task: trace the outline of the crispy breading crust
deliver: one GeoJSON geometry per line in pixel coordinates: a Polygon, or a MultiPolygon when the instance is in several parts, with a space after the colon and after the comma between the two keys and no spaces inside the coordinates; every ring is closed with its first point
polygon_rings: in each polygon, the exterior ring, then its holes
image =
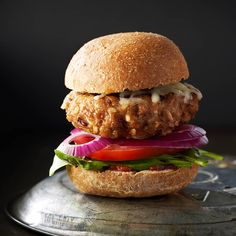
{"type": "Polygon", "coordinates": [[[186,123],[193,119],[199,107],[199,101],[196,95],[192,93],[192,99],[185,103],[184,101],[184,97],[170,93],[162,97],[160,101],[156,103],[152,103],[150,95],[140,95],[129,103],[122,104],[119,97],[112,95],[108,95],[95,99],[94,94],[83,94],[73,91],[68,94],[63,103],[62,108],[66,110],[67,119],[76,127],[78,127],[88,132],[108,138],[135,138],[142,139],[154,136],[155,135],[164,135],[170,132],[181,124],[186,123]]]}

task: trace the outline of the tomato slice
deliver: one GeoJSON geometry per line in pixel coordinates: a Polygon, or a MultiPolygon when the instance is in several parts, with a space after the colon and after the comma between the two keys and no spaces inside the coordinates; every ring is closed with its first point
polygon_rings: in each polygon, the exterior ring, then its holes
{"type": "Polygon", "coordinates": [[[118,161],[137,160],[146,159],[151,157],[158,156],[164,154],[173,154],[178,152],[180,150],[174,149],[165,148],[145,147],[137,147],[127,146],[111,145],[108,147],[103,149],[89,155],[90,158],[103,161],[118,161]]]}
{"type": "MultiPolygon", "coordinates": [[[[182,149],[164,148],[154,147],[132,146],[122,146],[114,144],[113,144],[109,146],[96,152],[90,154],[89,157],[92,159],[103,161],[120,161],[137,160],[146,159],[151,157],[158,156],[164,154],[173,154],[178,152],[182,149]]],[[[84,135],[78,137],[74,140],[76,143],[81,144],[88,142],[94,139],[93,137],[84,135]]]]}
{"type": "Polygon", "coordinates": [[[76,137],[73,141],[78,144],[83,144],[91,141],[95,138],[94,137],[87,135],[82,135],[77,137],[76,137]]]}

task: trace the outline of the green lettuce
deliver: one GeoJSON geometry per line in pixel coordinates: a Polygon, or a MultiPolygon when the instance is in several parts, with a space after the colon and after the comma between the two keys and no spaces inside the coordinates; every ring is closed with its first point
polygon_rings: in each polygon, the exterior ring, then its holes
{"type": "Polygon", "coordinates": [[[194,164],[201,166],[208,166],[208,161],[204,158],[208,157],[217,160],[221,160],[224,158],[217,154],[209,152],[204,150],[198,149],[189,149],[175,154],[168,154],[162,155],[155,157],[151,157],[147,159],[132,161],[101,161],[93,160],[85,158],[72,156],[66,154],[58,150],[55,150],[55,154],[54,158],[53,163],[50,169],[49,174],[51,177],[55,172],[55,171],[67,165],[70,165],[83,168],[87,170],[94,170],[101,171],[105,170],[110,166],[116,166],[118,165],[123,166],[127,166],[136,171],[141,171],[147,169],[152,166],[158,166],[173,165],[177,167],[190,167],[194,164]]]}
{"type": "Polygon", "coordinates": [[[61,159],[56,155],[55,154],[53,161],[53,162],[50,168],[49,172],[49,176],[51,176],[59,169],[68,165],[69,163],[66,161],[61,159]]]}

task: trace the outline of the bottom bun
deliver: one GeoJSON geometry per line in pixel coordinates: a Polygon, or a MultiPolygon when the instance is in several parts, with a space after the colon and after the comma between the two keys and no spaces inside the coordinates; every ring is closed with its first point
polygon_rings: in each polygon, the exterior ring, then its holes
{"type": "Polygon", "coordinates": [[[126,172],[109,170],[103,171],[97,171],[87,170],[78,167],[68,166],[67,170],[70,177],[74,185],[80,192],[88,194],[120,198],[133,197],[147,197],[166,194],[176,192],[183,188],[191,182],[197,174],[198,169],[198,165],[194,165],[190,168],[179,168],[176,170],[170,170],[154,171],[146,170],[138,172],[132,172],[134,171],[126,172]]]}

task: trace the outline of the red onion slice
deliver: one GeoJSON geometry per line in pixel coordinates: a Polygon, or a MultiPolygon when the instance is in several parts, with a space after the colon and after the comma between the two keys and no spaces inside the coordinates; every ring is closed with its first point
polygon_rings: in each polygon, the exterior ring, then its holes
{"type": "Polygon", "coordinates": [[[181,141],[176,140],[170,141],[161,141],[157,143],[156,143],[155,147],[170,148],[179,148],[184,149],[193,148],[197,148],[201,146],[206,145],[208,142],[208,138],[204,135],[205,136],[198,137],[194,139],[190,139],[185,141],[181,140],[181,141]]]}
{"type": "Polygon", "coordinates": [[[56,149],[66,154],[73,156],[86,156],[92,153],[102,149],[106,147],[110,144],[111,144],[111,140],[103,138],[99,136],[91,134],[89,134],[79,129],[74,129],[73,131],[72,129],[71,135],[62,142],[56,149]],[[87,136],[94,137],[94,139],[89,142],[82,144],[69,144],[73,141],[80,136],[87,136]]]}
{"type": "MultiPolygon", "coordinates": [[[[83,131],[80,128],[76,128],[70,131],[70,134],[75,134],[81,131],[83,131]]],[[[84,131],[83,132],[84,132],[84,131]]]]}
{"type": "Polygon", "coordinates": [[[183,140],[132,140],[122,141],[115,143],[121,146],[132,147],[150,147],[169,148],[184,148],[182,149],[198,147],[208,144],[208,140],[206,136],[204,134],[203,136],[199,136],[195,138],[183,140]]]}
{"type": "Polygon", "coordinates": [[[153,147],[174,148],[190,148],[208,144],[208,140],[206,136],[205,137],[206,132],[205,130],[199,127],[192,125],[184,125],[179,128],[168,135],[156,138],[141,140],[128,139],[128,140],[124,139],[120,139],[117,143],[121,146],[134,146],[153,147]]]}
{"type": "Polygon", "coordinates": [[[185,124],[179,127],[175,130],[174,129],[173,133],[182,133],[188,131],[190,132],[195,131],[201,133],[205,135],[206,133],[206,132],[203,128],[193,125],[189,124],[185,124]]]}
{"type": "Polygon", "coordinates": [[[116,139],[114,140],[105,138],[85,132],[78,128],[71,131],[71,135],[61,143],[57,149],[64,153],[74,156],[89,156],[89,154],[93,153],[107,147],[112,144],[120,145],[122,147],[146,147],[169,148],[179,148],[183,149],[199,147],[208,143],[208,140],[206,136],[206,131],[199,127],[193,125],[184,125],[178,128],[171,133],[165,136],[160,137],[156,137],[149,139],[140,140],[136,139],[116,139]],[[80,136],[86,136],[93,137],[93,140],[83,144],[69,144],[73,141],[80,136]]]}

